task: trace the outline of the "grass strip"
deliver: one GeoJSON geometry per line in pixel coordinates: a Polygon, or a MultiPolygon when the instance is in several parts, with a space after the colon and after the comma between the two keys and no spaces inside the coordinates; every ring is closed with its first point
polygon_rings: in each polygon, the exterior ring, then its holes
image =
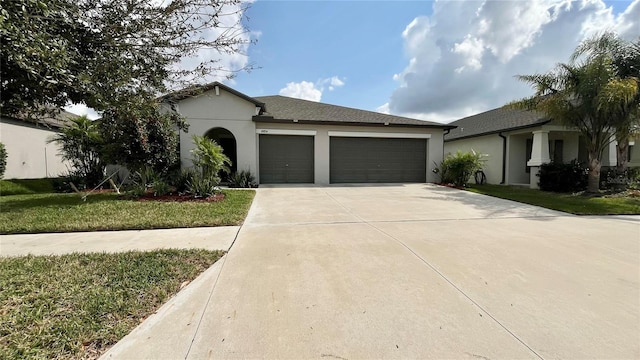
{"type": "Polygon", "coordinates": [[[6,196],[0,198],[0,234],[113,230],[170,228],[239,225],[244,221],[255,194],[254,190],[227,190],[225,194],[225,199],[219,202],[176,202],[136,201],[112,193],[90,194],[85,202],[78,194],[41,194],[6,196]]]}
{"type": "Polygon", "coordinates": [[[183,282],[192,280],[209,267],[223,255],[223,251],[191,250],[160,250],[151,252],[131,252],[115,254],[98,253],[55,256],[29,256],[13,258],[0,258],[0,339],[0,359],[65,358],[73,359],[96,358],[128,333],[178,291],[183,282]]]}
{"type": "Polygon", "coordinates": [[[54,192],[52,181],[52,179],[44,178],[40,179],[22,179],[0,180],[0,196],[20,195],[25,194],[48,193],[54,192]]]}
{"type": "Polygon", "coordinates": [[[579,215],[619,215],[640,214],[640,198],[628,196],[597,196],[585,194],[569,194],[548,192],[524,187],[496,185],[473,185],[466,190],[477,193],[510,200],[574,214],[579,215]]]}

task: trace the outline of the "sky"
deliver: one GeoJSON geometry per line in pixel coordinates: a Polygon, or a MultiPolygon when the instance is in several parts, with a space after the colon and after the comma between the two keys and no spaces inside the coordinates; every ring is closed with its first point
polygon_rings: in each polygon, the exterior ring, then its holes
{"type": "MultiPolygon", "coordinates": [[[[510,101],[530,95],[534,92],[528,85],[517,80],[514,75],[547,72],[560,62],[567,62],[571,53],[581,40],[606,30],[612,30],[629,40],[636,40],[640,35],[640,1],[565,0],[490,1],[292,1],[258,0],[251,3],[243,21],[249,31],[242,36],[258,41],[244,49],[244,54],[222,55],[210,51],[200,54],[201,58],[217,57],[231,68],[252,64],[257,68],[224,83],[249,96],[281,95],[438,122],[446,123],[501,106],[510,101]]],[[[69,110],[78,113],[86,111],[81,104],[69,110]]],[[[213,78],[201,81],[221,80],[213,78]]]]}

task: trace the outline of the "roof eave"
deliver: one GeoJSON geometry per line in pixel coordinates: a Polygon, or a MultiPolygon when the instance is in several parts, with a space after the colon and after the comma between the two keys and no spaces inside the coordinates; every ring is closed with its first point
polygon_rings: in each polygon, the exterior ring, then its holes
{"type": "Polygon", "coordinates": [[[292,119],[279,119],[268,116],[256,115],[258,116],[253,116],[253,122],[270,123],[306,124],[321,125],[353,126],[362,126],[385,127],[398,127],[427,128],[450,129],[456,128],[456,126],[447,125],[423,124],[406,124],[390,123],[386,124],[382,123],[360,122],[331,121],[323,120],[304,120],[300,119],[296,120],[292,119]]]}
{"type": "Polygon", "coordinates": [[[508,128],[496,130],[475,134],[447,139],[445,135],[444,142],[466,139],[477,137],[490,135],[497,134],[505,132],[514,131],[530,128],[541,126],[547,124],[552,120],[544,120],[544,121],[532,124],[515,127],[508,128]]]}

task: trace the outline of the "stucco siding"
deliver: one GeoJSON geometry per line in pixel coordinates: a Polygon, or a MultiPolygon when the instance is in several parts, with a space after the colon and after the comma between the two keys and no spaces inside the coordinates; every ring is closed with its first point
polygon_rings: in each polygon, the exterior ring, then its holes
{"type": "Polygon", "coordinates": [[[454,154],[458,151],[467,152],[473,150],[479,153],[488,155],[484,157],[485,161],[483,168],[488,184],[500,184],[502,180],[502,167],[503,145],[503,140],[496,134],[490,135],[482,136],[445,142],[444,147],[444,155],[454,154]]]}
{"type": "Polygon", "coordinates": [[[0,121],[0,141],[5,145],[8,157],[6,170],[4,178],[9,179],[15,178],[19,179],[53,177],[64,175],[68,170],[68,164],[62,161],[60,154],[59,156],[60,148],[56,143],[47,143],[48,140],[58,132],[58,131],[10,119],[2,118],[0,121]]]}
{"type": "Polygon", "coordinates": [[[208,131],[214,128],[223,128],[231,132],[236,139],[237,155],[236,163],[238,171],[248,170],[253,174],[257,174],[257,162],[256,158],[257,152],[255,137],[255,125],[252,118],[256,111],[256,105],[220,88],[219,95],[216,95],[214,90],[208,91],[198,96],[184,99],[176,106],[176,110],[184,117],[189,125],[188,133],[180,132],[180,155],[182,167],[192,167],[191,150],[195,148],[192,139],[193,135],[203,135],[208,131]]]}
{"type": "Polygon", "coordinates": [[[272,129],[277,130],[298,130],[315,131],[314,142],[314,175],[316,184],[325,185],[330,183],[330,168],[329,163],[330,139],[329,132],[334,131],[338,132],[375,133],[383,137],[385,133],[406,134],[430,134],[430,138],[427,141],[427,162],[426,166],[427,170],[426,176],[427,182],[434,182],[438,180],[436,175],[433,172],[434,166],[434,162],[439,163],[442,158],[442,143],[443,131],[439,129],[405,128],[388,128],[360,126],[346,126],[303,124],[294,125],[277,123],[256,123],[256,131],[255,138],[256,144],[259,140],[259,133],[261,129],[264,130],[272,129]]]}
{"type": "Polygon", "coordinates": [[[630,158],[628,164],[629,167],[640,167],[640,136],[639,136],[629,141],[634,143],[630,147],[630,158]]]}

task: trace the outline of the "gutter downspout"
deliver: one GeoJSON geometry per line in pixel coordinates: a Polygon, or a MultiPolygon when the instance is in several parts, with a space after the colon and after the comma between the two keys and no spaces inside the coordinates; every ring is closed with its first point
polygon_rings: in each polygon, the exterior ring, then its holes
{"type": "Polygon", "coordinates": [[[502,165],[502,180],[500,184],[504,185],[506,181],[506,169],[507,149],[507,139],[501,132],[497,134],[503,139],[503,144],[502,165]]]}
{"type": "Polygon", "coordinates": [[[444,154],[444,150],[445,136],[449,134],[451,130],[452,129],[446,129],[445,131],[444,129],[443,136],[443,156],[444,154]]]}

